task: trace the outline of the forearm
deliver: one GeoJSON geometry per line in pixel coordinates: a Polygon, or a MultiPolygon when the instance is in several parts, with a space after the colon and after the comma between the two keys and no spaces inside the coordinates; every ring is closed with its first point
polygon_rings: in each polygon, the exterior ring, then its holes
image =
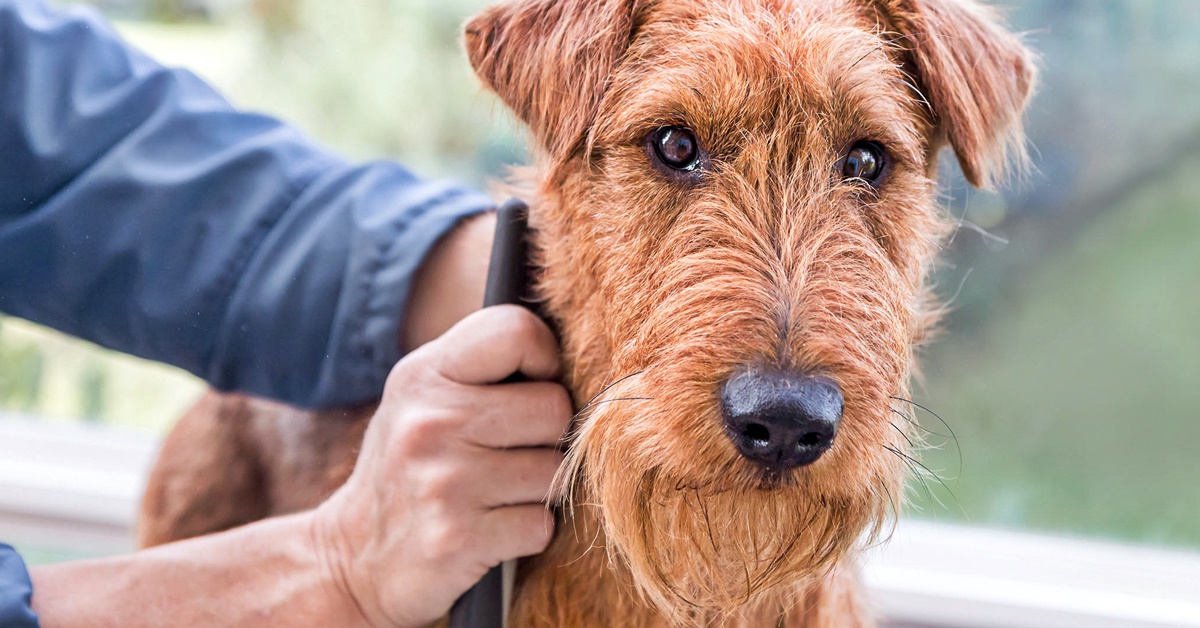
{"type": "Polygon", "coordinates": [[[466,220],[440,242],[426,259],[416,276],[403,318],[400,338],[401,348],[405,353],[440,336],[457,322],[482,306],[495,224],[495,213],[489,212],[466,220]]]}
{"type": "Polygon", "coordinates": [[[45,628],[84,626],[134,627],[139,626],[354,626],[363,623],[349,596],[340,590],[335,576],[325,568],[312,533],[311,515],[307,513],[263,521],[219,534],[179,542],[124,556],[33,568],[31,574],[34,585],[33,606],[45,628]]]}

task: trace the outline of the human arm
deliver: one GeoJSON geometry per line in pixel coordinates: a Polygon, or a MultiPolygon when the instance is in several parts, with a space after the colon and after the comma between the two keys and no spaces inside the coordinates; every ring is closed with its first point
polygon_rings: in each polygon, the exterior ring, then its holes
{"type": "Polygon", "coordinates": [[[336,588],[335,580],[323,570],[313,534],[311,512],[265,520],[216,534],[116,557],[38,567],[31,570],[34,587],[33,605],[43,628],[82,626],[243,626],[262,625],[285,626],[352,626],[361,624],[352,602],[336,588]]]}
{"type": "Polygon", "coordinates": [[[45,628],[80,626],[197,626],[422,625],[443,615],[455,599],[496,563],[543,550],[553,530],[553,518],[544,503],[562,456],[556,448],[572,414],[570,400],[562,386],[545,381],[559,374],[557,346],[550,330],[528,312],[512,305],[478,311],[436,340],[411,353],[392,371],[382,402],[367,431],[357,466],[344,486],[316,510],[252,524],[233,530],[119,557],[33,568],[33,604],[45,628]],[[535,382],[493,385],[517,371],[535,382]]]}
{"type": "MultiPolygon", "coordinates": [[[[416,326],[426,310],[409,297],[454,301],[454,307],[433,310],[461,314],[477,306],[483,279],[477,269],[470,289],[461,285],[414,288],[414,279],[446,232],[489,207],[487,197],[457,185],[423,181],[391,162],[352,165],[276,119],[238,111],[190,72],[164,68],[122,42],[106,23],[87,9],[56,10],[37,0],[0,0],[0,311],[42,323],[111,348],[184,367],[222,390],[237,390],[311,407],[330,407],[376,398],[403,342],[411,346],[449,325],[450,319],[412,331],[400,327],[407,310],[416,326]]],[[[486,263],[487,244],[471,239],[473,250],[441,246],[468,256],[447,261],[475,267],[486,263]]]]}
{"type": "Polygon", "coordinates": [[[402,351],[406,353],[440,336],[456,323],[478,309],[483,300],[493,238],[496,228],[496,213],[487,212],[464,220],[438,242],[424,260],[414,278],[401,325],[400,343],[402,351]]]}

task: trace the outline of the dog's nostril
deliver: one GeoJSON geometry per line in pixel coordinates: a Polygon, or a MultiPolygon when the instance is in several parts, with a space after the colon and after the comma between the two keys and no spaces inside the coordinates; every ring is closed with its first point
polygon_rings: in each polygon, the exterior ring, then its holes
{"type": "Polygon", "coordinates": [[[843,399],[840,389],[834,381],[825,377],[801,376],[788,373],[748,371],[736,375],[726,382],[721,391],[721,405],[727,431],[736,449],[746,458],[772,470],[783,470],[812,463],[831,447],[835,438],[843,410],[843,399]]]}
{"type": "Polygon", "coordinates": [[[802,436],[799,441],[800,445],[807,447],[816,446],[822,444],[825,439],[823,435],[816,432],[809,432],[802,436]]]}
{"type": "Polygon", "coordinates": [[[770,431],[763,425],[751,422],[747,424],[742,430],[742,435],[753,447],[765,447],[769,445],[770,439],[770,431]]]}

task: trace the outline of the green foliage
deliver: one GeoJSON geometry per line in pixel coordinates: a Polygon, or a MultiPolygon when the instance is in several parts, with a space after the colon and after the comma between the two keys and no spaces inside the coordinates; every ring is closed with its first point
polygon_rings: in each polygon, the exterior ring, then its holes
{"type": "Polygon", "coordinates": [[[146,430],[161,431],[171,424],[203,389],[196,379],[176,369],[107,351],[85,342],[70,338],[19,319],[0,317],[0,410],[52,420],[90,420],[146,430]]]}
{"type": "Polygon", "coordinates": [[[490,97],[483,95],[458,45],[463,19],[485,4],[479,0],[434,1],[374,0],[339,4],[318,0],[281,0],[257,3],[243,19],[250,27],[256,60],[232,87],[238,102],[280,115],[355,158],[392,157],[431,176],[442,176],[482,183],[486,175],[497,175],[502,164],[522,160],[520,139],[505,115],[493,115],[498,109],[490,97]]]}
{"type": "MultiPolygon", "coordinates": [[[[927,466],[942,473],[954,496],[929,478],[930,490],[949,507],[939,508],[919,484],[910,492],[927,516],[961,518],[975,522],[1117,537],[1155,543],[1200,545],[1200,496],[1193,485],[1200,476],[1200,459],[1192,452],[1200,431],[1200,243],[1200,195],[1192,176],[1200,164],[1200,153],[1181,157],[1173,175],[1128,197],[1038,266],[1040,271],[1019,287],[1001,297],[978,333],[954,337],[934,348],[927,364],[928,383],[919,401],[938,412],[957,432],[962,458],[961,472],[953,441],[923,455],[927,466]]],[[[931,415],[921,413],[921,422],[931,430],[946,431],[931,415]]]]}
{"type": "MultiPolygon", "coordinates": [[[[0,342],[0,406],[16,412],[28,413],[36,407],[41,391],[44,357],[39,347],[33,343],[0,342]]],[[[4,338],[4,317],[0,316],[0,339],[4,338]]]]}

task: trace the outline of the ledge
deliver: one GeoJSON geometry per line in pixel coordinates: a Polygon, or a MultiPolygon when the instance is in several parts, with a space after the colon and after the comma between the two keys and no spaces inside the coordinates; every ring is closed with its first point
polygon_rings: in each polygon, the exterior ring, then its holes
{"type": "Polygon", "coordinates": [[[870,553],[862,574],[882,616],[901,624],[936,626],[966,626],[984,628],[1042,628],[1073,627],[1167,628],[1200,626],[1200,555],[1191,552],[1148,548],[1027,533],[904,520],[888,545],[870,553]]]}
{"type": "MultiPolygon", "coordinates": [[[[944,626],[980,628],[1038,628],[1075,627],[1167,628],[1200,627],[1200,554],[904,519],[889,543],[868,552],[862,574],[881,616],[893,627],[944,626]]],[[[22,549],[52,550],[52,555],[102,555],[132,549],[132,529],[145,479],[159,445],[153,436],[82,424],[58,424],[0,413],[0,536],[22,549]]]]}

